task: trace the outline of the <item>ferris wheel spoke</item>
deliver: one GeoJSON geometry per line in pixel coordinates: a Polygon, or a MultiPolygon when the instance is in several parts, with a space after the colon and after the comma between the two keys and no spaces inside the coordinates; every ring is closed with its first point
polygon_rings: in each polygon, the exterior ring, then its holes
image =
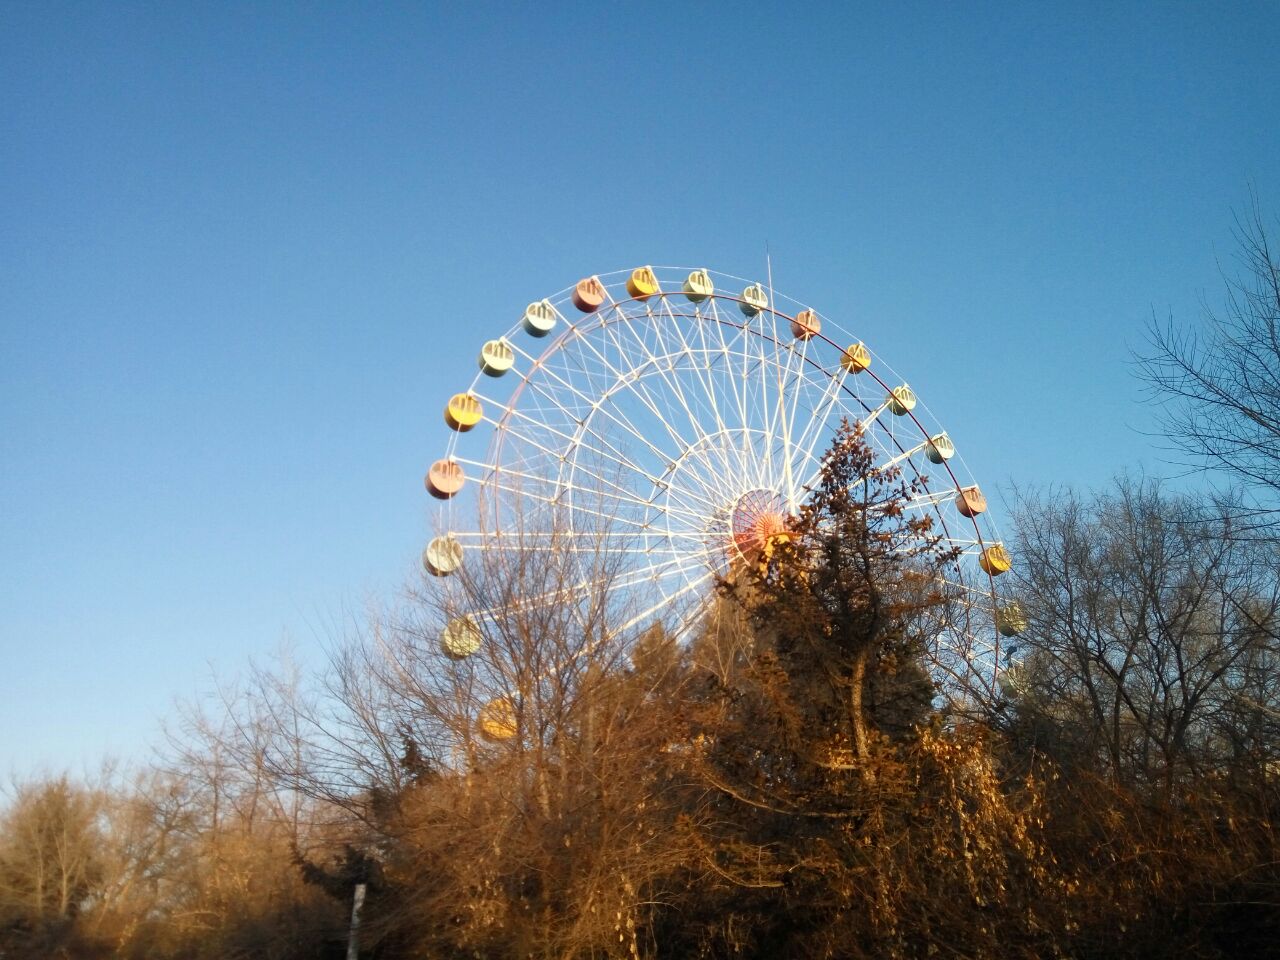
{"type": "MultiPolygon", "coordinates": [[[[583,344],[593,352],[601,364],[611,371],[619,383],[625,383],[676,444],[678,449],[686,449],[690,444],[677,429],[670,416],[670,410],[661,408],[644,384],[640,371],[650,364],[657,374],[663,372],[656,356],[646,347],[644,363],[637,366],[633,360],[630,370],[624,373],[614,367],[590,339],[584,339],[583,344]]],[[[616,326],[602,321],[600,329],[618,351],[620,357],[631,359],[617,335],[616,326]]],[[[626,322],[629,318],[624,314],[620,314],[620,322],[626,322]]]]}
{"type": "MultiPolygon", "coordinates": [[[[617,388],[624,378],[619,375],[618,382],[610,386],[601,397],[593,400],[563,377],[548,368],[547,372],[557,380],[564,388],[591,405],[593,411],[597,411],[611,420],[631,436],[638,440],[652,452],[665,461],[671,460],[671,453],[655,445],[651,439],[639,430],[631,420],[616,405],[603,402],[609,398],[610,390],[617,388]]],[[[530,383],[530,387],[550,402],[554,403],[556,399],[555,393],[540,383],[530,383]]]]}
{"type": "MultiPolygon", "coordinates": [[[[662,487],[663,481],[616,449],[608,451],[583,443],[580,437],[575,437],[534,418],[517,408],[505,408],[508,416],[514,416],[536,428],[544,431],[581,449],[633,472],[658,487],[662,487]]],[[[510,423],[486,418],[486,422],[493,424],[497,428],[509,431],[520,440],[531,445],[547,454],[559,458],[568,455],[562,451],[554,451],[513,427],[510,423]]],[[[483,400],[489,399],[477,393],[477,397],[483,400]]],[[[596,439],[601,439],[598,434],[592,434],[596,439]]]]}
{"type": "MultiPolygon", "coordinates": [[[[692,531],[641,529],[622,531],[576,531],[569,529],[537,530],[523,528],[506,533],[499,531],[456,531],[449,534],[466,549],[492,547],[499,550],[560,549],[566,542],[575,545],[564,548],[569,552],[584,553],[603,552],[614,553],[623,552],[660,559],[618,583],[627,586],[633,581],[668,575],[691,569],[726,548],[727,544],[708,543],[706,535],[692,531]],[[606,545],[599,552],[593,547],[600,544],[606,545]],[[690,546],[679,546],[677,541],[687,542],[690,546]]],[[[571,585],[570,589],[594,585],[597,581],[593,579],[571,585]]]]}
{"type": "MultiPolygon", "coordinates": [[[[548,590],[521,594],[519,602],[530,607],[564,603],[568,599],[578,598],[594,590],[606,588],[612,591],[632,587],[697,570],[697,564],[689,562],[687,557],[683,562],[668,562],[663,564],[637,568],[623,575],[607,574],[586,577],[560,584],[548,590]]],[[[474,617],[492,617],[497,612],[506,610],[502,607],[475,608],[468,613],[474,617]]]]}
{"type": "MultiPolygon", "coordinates": [[[[647,502],[636,497],[630,490],[597,474],[596,478],[598,482],[619,492],[610,495],[608,490],[598,487],[594,489],[577,486],[558,477],[554,480],[520,471],[510,466],[489,464],[473,460],[464,461],[495,472],[492,475],[499,478],[505,475],[528,478],[533,481],[551,486],[556,490],[556,497],[543,498],[549,503],[561,503],[560,494],[567,490],[571,492],[581,491],[594,495],[609,496],[617,500],[626,499],[642,505],[647,502]]],[[[559,457],[559,454],[533,438],[521,434],[508,426],[508,430],[520,441],[549,456],[559,457]]],[[[509,492],[520,494],[522,489],[503,487],[509,492]]],[[[465,458],[457,458],[461,463],[465,458]]]]}
{"type": "MultiPolygon", "coordinates": [[[[699,309],[695,308],[694,312],[695,320],[694,325],[698,338],[704,363],[694,365],[694,371],[702,387],[720,435],[728,437],[729,429],[720,410],[720,406],[715,385],[718,379],[714,370],[713,351],[708,345],[706,329],[709,324],[719,327],[718,318],[712,319],[702,313],[699,309]]],[[[663,305],[686,353],[692,358],[696,352],[685,336],[683,325],[679,323],[671,310],[669,301],[664,297],[663,305]]],[[[744,461],[739,458],[735,472],[739,476],[743,473],[744,461]]],[[[726,470],[733,468],[726,456],[724,464],[726,470]]],[[[714,297],[707,301],[713,311],[715,301],[714,297]]]]}
{"type": "MultiPolygon", "coordinates": [[[[703,364],[693,363],[692,368],[694,377],[702,389],[702,393],[713,416],[715,429],[710,433],[725,433],[726,426],[719,411],[714,391],[708,375],[709,355],[702,332],[706,322],[695,305],[692,317],[683,316],[679,318],[672,309],[668,298],[662,297],[661,302],[662,311],[669,323],[655,323],[655,328],[664,339],[663,330],[670,330],[674,332],[679,344],[679,352],[692,359],[700,352],[690,344],[685,334],[685,325],[680,321],[692,319],[694,328],[698,330],[702,340],[702,348],[703,364]]],[[[681,391],[681,401],[688,406],[688,402],[681,391]]]]}
{"type": "Polygon", "coordinates": [[[911,510],[933,508],[937,508],[953,501],[959,495],[959,491],[956,487],[952,486],[935,493],[923,493],[910,498],[901,505],[904,510],[911,510]]]}
{"type": "MultiPolygon", "coordinates": [[[[752,422],[760,425],[755,432],[761,446],[753,450],[754,460],[755,486],[773,489],[774,485],[772,465],[773,456],[771,435],[768,429],[766,402],[758,390],[748,399],[752,410],[752,422]]],[[[750,357],[750,367],[744,371],[744,386],[767,381],[767,371],[762,372],[757,379],[756,372],[767,365],[759,357],[750,357]]],[[[757,334],[756,339],[761,339],[757,334]]]]}
{"type": "MultiPolygon", "coordinates": [[[[660,345],[659,351],[655,351],[644,336],[645,331],[636,329],[637,317],[625,312],[618,312],[619,323],[612,333],[615,344],[621,327],[625,327],[634,343],[642,349],[644,361],[640,366],[650,368],[661,377],[669,398],[673,398],[675,403],[661,406],[653,402],[654,414],[674,431],[671,414],[675,405],[687,416],[689,425],[695,435],[692,444],[681,435],[682,449],[694,448],[706,436],[697,418],[691,411],[675,371],[674,359],[680,352],[670,350],[661,334],[661,326],[653,315],[651,306],[646,302],[643,306],[645,318],[649,320],[648,328],[660,345]],[[668,359],[667,367],[662,364],[661,359],[668,359]]],[[[634,380],[638,393],[643,391],[644,396],[652,398],[641,378],[634,380]]]]}
{"type": "MultiPolygon", "coordinates": [[[[772,399],[766,403],[763,414],[767,435],[770,439],[767,456],[770,466],[770,487],[776,487],[780,482],[783,494],[789,505],[793,503],[792,489],[795,483],[789,474],[790,442],[787,434],[786,401],[792,351],[787,349],[786,365],[774,360],[771,371],[765,371],[765,375],[772,378],[776,390],[772,399]],[[775,472],[778,468],[773,466],[775,454],[781,458],[781,478],[775,472]],[[775,450],[778,444],[781,440],[781,450],[775,450]]],[[[781,345],[775,342],[775,346],[781,351],[781,345]]],[[[775,337],[777,332],[775,316],[775,337]]]]}
{"type": "Polygon", "coordinates": [[[794,472],[792,438],[795,427],[795,419],[808,381],[804,376],[810,339],[802,339],[799,354],[799,368],[793,373],[791,367],[791,362],[796,353],[794,340],[787,351],[787,363],[785,377],[780,395],[780,407],[779,411],[783,435],[783,451],[785,495],[789,509],[793,511],[797,508],[796,488],[794,472]],[[785,400],[789,391],[790,397],[790,413],[786,411],[785,400]]]}
{"type": "MultiPolygon", "coordinates": [[[[550,496],[536,494],[521,486],[511,486],[503,483],[497,478],[491,477],[488,481],[489,487],[494,491],[509,494],[520,500],[552,506],[564,509],[569,507],[560,495],[550,496]]],[[[613,523],[621,523],[641,529],[646,528],[649,524],[575,504],[571,509],[578,512],[591,515],[613,523]]],[[[500,522],[496,517],[494,522],[500,522]]]]}
{"type": "Polygon", "coordinates": [[[706,351],[702,352],[703,363],[697,363],[698,352],[689,344],[678,316],[672,310],[668,299],[664,297],[661,302],[661,312],[656,315],[650,305],[646,303],[646,313],[663,349],[669,350],[666,330],[673,331],[678,341],[678,349],[673,351],[689,359],[693,375],[701,386],[714,418],[713,429],[704,429],[701,424],[703,419],[695,410],[673,370],[671,384],[674,393],[695,431],[698,440],[688,449],[698,456],[712,476],[719,476],[722,480],[739,474],[722,454],[718,465],[711,454],[716,445],[710,442],[712,436],[729,437],[729,432],[714,401],[714,393],[704,375],[708,357],[706,351]]]}
{"type": "Polygon", "coordinates": [[[627,630],[646,620],[665,607],[669,607],[682,597],[704,587],[711,580],[712,574],[708,572],[697,579],[690,582],[671,596],[662,599],[624,622],[619,628],[619,632],[627,630]]]}
{"type": "Polygon", "coordinates": [[[865,431],[869,431],[872,426],[877,423],[880,417],[888,408],[888,401],[884,401],[873,409],[867,412],[867,416],[860,420],[860,424],[865,431]]]}
{"type": "MultiPolygon", "coordinates": [[[[578,541],[607,543],[617,540],[619,549],[623,549],[634,543],[653,541],[659,544],[669,539],[665,531],[643,530],[616,531],[604,530],[574,530],[565,528],[537,529],[522,528],[511,532],[478,530],[474,531],[450,531],[449,536],[458,541],[464,548],[477,550],[492,546],[503,549],[548,549],[563,543],[574,543],[578,541]]],[[[654,546],[643,547],[637,548],[645,551],[658,548],[654,546]]]]}
{"type": "MultiPolygon", "coordinates": [[[[669,424],[671,419],[668,412],[659,411],[653,403],[647,400],[649,393],[642,385],[643,377],[638,376],[640,371],[651,367],[664,376],[668,373],[674,376],[676,372],[674,362],[678,358],[690,359],[683,352],[675,354],[654,355],[652,361],[646,360],[642,367],[635,368],[635,375],[625,378],[625,382],[618,385],[627,387],[634,391],[642,400],[647,402],[662,423],[669,424]]],[[[671,470],[682,454],[694,449],[702,449],[705,445],[705,440],[691,445],[684,445],[681,449],[681,454],[662,453],[664,461],[671,470]]]]}
{"type": "MultiPolygon", "coordinates": [[[[916,447],[905,450],[899,441],[889,432],[889,441],[897,447],[897,453],[890,452],[880,438],[864,433],[868,439],[874,440],[878,453],[890,453],[889,458],[874,465],[876,469],[882,471],[891,468],[914,453],[924,449],[927,441],[920,441],[916,447]]],[[[813,467],[801,487],[804,491],[812,491],[818,483],[826,461],[817,457],[811,448],[808,457],[804,464],[812,463],[813,467]]],[[[856,487],[861,485],[861,480],[852,485],[856,487]]]]}
{"type": "MultiPolygon", "coordinates": [[[[590,375],[589,359],[584,352],[589,350],[593,358],[605,372],[607,380],[611,383],[628,383],[639,380],[643,365],[638,365],[616,333],[617,323],[610,323],[610,314],[597,315],[595,327],[578,326],[576,338],[571,345],[584,351],[582,355],[574,355],[578,370],[590,375]],[[615,363],[602,351],[601,346],[607,349],[611,346],[617,351],[619,360],[626,363],[615,363]],[[598,345],[590,334],[598,331],[602,339],[609,342],[598,345]]],[[[647,392],[638,395],[651,412],[660,419],[666,415],[647,392]]],[[[668,431],[678,446],[683,447],[687,442],[683,436],[671,429],[668,424],[668,431]]],[[[649,353],[645,359],[656,361],[656,357],[649,353]]],[[[626,317],[619,314],[620,321],[626,317]]]]}
{"type": "MultiPolygon", "coordinates": [[[[733,376],[734,381],[740,385],[739,390],[741,414],[744,431],[748,431],[750,424],[759,422],[754,415],[751,395],[752,365],[757,361],[751,350],[751,345],[760,340],[760,332],[756,328],[763,324],[764,320],[762,313],[755,318],[755,328],[746,322],[739,330],[742,346],[739,352],[741,356],[741,376],[733,376]]],[[[753,474],[754,486],[758,488],[766,485],[767,474],[765,467],[765,459],[750,447],[750,436],[748,432],[744,437],[748,442],[743,446],[749,458],[748,471],[753,474]]]]}
{"type": "MultiPolygon", "coordinates": [[[[582,580],[537,593],[521,593],[518,599],[522,608],[531,609],[564,605],[566,601],[584,596],[590,591],[603,587],[626,586],[621,584],[614,584],[609,576],[582,580]]],[[[497,620],[511,613],[511,605],[505,604],[495,606],[479,607],[468,610],[467,615],[478,620],[497,620]]]]}
{"type": "Polygon", "coordinates": [[[642,507],[653,507],[647,502],[627,493],[625,489],[600,478],[601,483],[612,485],[619,493],[612,493],[602,488],[582,488],[561,479],[552,480],[511,467],[503,466],[495,467],[486,463],[456,457],[456,461],[490,471],[484,483],[493,489],[521,498],[558,507],[571,508],[580,511],[597,513],[601,516],[612,516],[636,526],[636,522],[615,513],[611,515],[590,510],[584,503],[575,502],[569,503],[564,502],[564,493],[583,493],[591,498],[604,497],[622,504],[632,503],[642,507]],[[519,481],[524,480],[549,487],[553,493],[541,494],[524,485],[509,483],[508,478],[519,481]]]}
{"type": "MultiPolygon", "coordinates": [[[[786,484],[785,463],[782,468],[783,477],[777,475],[778,468],[775,464],[776,444],[773,440],[779,436],[780,413],[785,407],[785,380],[784,365],[777,357],[785,351],[786,368],[788,372],[793,353],[785,346],[786,342],[778,324],[786,319],[776,310],[770,285],[769,336],[758,338],[760,347],[761,390],[759,400],[761,421],[765,424],[767,440],[765,452],[767,487],[776,489],[780,483],[786,484]],[[776,393],[771,398],[770,387],[776,387],[776,393]],[[772,357],[765,354],[772,345],[772,357]]],[[[788,492],[784,489],[784,496],[791,500],[788,492]]],[[[784,441],[783,455],[788,444],[784,441]]]]}
{"type": "MultiPolygon", "coordinates": [[[[795,464],[795,468],[804,473],[811,463],[817,463],[817,443],[823,439],[830,439],[832,431],[827,429],[830,415],[840,395],[848,373],[841,367],[839,374],[830,376],[828,385],[819,400],[815,411],[796,445],[796,449],[800,452],[800,457],[795,464]]],[[[801,489],[807,489],[802,485],[801,489]]]]}
{"type": "Polygon", "coordinates": [[[985,606],[992,606],[996,601],[996,596],[993,591],[976,586],[964,581],[938,576],[937,580],[944,585],[964,592],[972,598],[974,603],[980,601],[985,606]]]}
{"type": "MultiPolygon", "coordinates": [[[[654,500],[658,500],[658,490],[669,495],[669,486],[665,480],[644,472],[642,468],[637,467],[632,468],[643,477],[651,482],[654,490],[654,500]]],[[[524,441],[549,456],[560,457],[564,455],[530,438],[524,437],[524,441]]],[[[591,475],[597,482],[605,484],[618,490],[628,490],[597,472],[591,475]]],[[[696,502],[691,504],[685,500],[681,504],[691,517],[700,517],[702,513],[696,502]]],[[[559,476],[556,481],[572,486],[579,487],[559,476]]],[[[639,498],[642,503],[650,502],[639,498]]],[[[710,504],[703,504],[704,509],[710,504]]],[[[591,489],[578,487],[582,489],[591,489]]]]}
{"type": "MultiPolygon", "coordinates": [[[[555,504],[562,503],[561,495],[565,492],[580,493],[590,497],[598,496],[607,498],[620,504],[630,504],[641,507],[648,511],[656,510],[655,503],[636,496],[624,488],[611,484],[616,493],[597,487],[582,486],[559,478],[555,479],[506,467],[455,456],[456,462],[485,471],[488,476],[509,478],[550,487],[555,492],[545,495],[530,494],[527,487],[513,487],[505,485],[500,488],[509,492],[515,489],[520,489],[530,496],[543,502],[555,504]]],[[[686,510],[676,512],[695,520],[700,519],[700,514],[686,510]]],[[[587,509],[575,500],[572,509],[587,509]]]]}
{"type": "MultiPolygon", "coordinates": [[[[722,318],[720,312],[718,298],[713,298],[709,301],[711,318],[720,344],[719,352],[722,356],[723,376],[737,408],[737,426],[745,430],[749,422],[745,400],[745,389],[739,384],[736,370],[732,366],[733,355],[725,336],[726,329],[735,331],[735,340],[745,336],[744,326],[722,318]]],[[[745,446],[739,452],[744,476],[748,471],[748,451],[745,446]]]]}

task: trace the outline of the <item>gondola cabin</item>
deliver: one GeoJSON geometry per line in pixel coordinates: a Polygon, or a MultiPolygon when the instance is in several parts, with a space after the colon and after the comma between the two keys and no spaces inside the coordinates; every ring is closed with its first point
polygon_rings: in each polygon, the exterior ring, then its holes
{"type": "Polygon", "coordinates": [[[482,419],[483,409],[479,401],[471,395],[466,393],[458,393],[451,398],[445,410],[445,422],[452,429],[458,432],[467,432],[476,426],[482,419]]]}
{"type": "Polygon", "coordinates": [[[512,368],[514,364],[515,354],[510,344],[503,338],[487,341],[482,347],[479,358],[479,367],[484,374],[491,377],[500,377],[512,368]]]}
{"type": "Polygon", "coordinates": [[[691,271],[683,285],[683,292],[687,299],[695,303],[699,303],[709,298],[714,292],[714,285],[708,273],[705,269],[691,271]]]}
{"type": "Polygon", "coordinates": [[[997,576],[1009,571],[1012,565],[1011,558],[1004,546],[999,542],[983,550],[979,557],[979,563],[984,572],[992,576],[997,576]]]}
{"type": "Polygon", "coordinates": [[[1020,605],[1016,601],[998,606],[996,616],[996,625],[1000,634],[1005,637],[1014,637],[1023,633],[1028,628],[1028,621],[1020,605]]]}
{"type": "Polygon", "coordinates": [[[434,576],[440,577],[449,575],[461,567],[463,560],[463,548],[457,540],[449,536],[440,536],[432,539],[423,553],[423,565],[427,572],[434,576]]]}
{"type": "Polygon", "coordinates": [[[605,301],[607,294],[600,280],[595,277],[589,277],[581,280],[576,284],[572,296],[572,300],[576,308],[584,313],[592,313],[599,309],[605,301]]]}
{"type": "Polygon", "coordinates": [[[643,301],[648,299],[654,295],[661,292],[659,283],[654,272],[651,267],[645,266],[633,270],[627,281],[626,286],[628,293],[635,299],[643,301]]]}
{"type": "Polygon", "coordinates": [[[443,459],[437,461],[431,465],[424,479],[424,484],[428,492],[435,498],[444,500],[453,497],[462,489],[465,481],[465,475],[462,466],[454,461],[443,459]]]}
{"type": "Polygon", "coordinates": [[[977,485],[961,488],[957,500],[957,510],[964,516],[971,519],[987,510],[987,501],[977,485]]]}
{"type": "Polygon", "coordinates": [[[942,433],[929,439],[925,446],[925,452],[928,459],[935,464],[941,464],[955,456],[955,446],[946,433],[942,433]]]}
{"type": "Polygon", "coordinates": [[[821,331],[821,321],[816,312],[810,309],[806,309],[797,314],[791,324],[791,330],[794,338],[805,342],[821,331]]]}
{"type": "Polygon", "coordinates": [[[546,299],[528,305],[522,319],[522,325],[526,332],[532,336],[540,338],[546,336],[555,326],[557,315],[551,304],[546,299]]]}
{"type": "Polygon", "coordinates": [[[460,660],[475,654],[482,645],[483,637],[479,627],[474,619],[465,616],[451,619],[441,633],[440,642],[442,652],[451,659],[460,660]]]}
{"type": "Polygon", "coordinates": [[[886,400],[889,411],[896,416],[902,416],[911,411],[916,405],[917,400],[915,395],[908,385],[903,384],[891,389],[890,393],[886,400]]]}
{"type": "Polygon", "coordinates": [[[748,286],[743,290],[739,306],[743,315],[749,318],[757,316],[768,307],[768,297],[764,288],[759,283],[748,286]]]}
{"type": "Polygon", "coordinates": [[[517,715],[514,705],[509,698],[504,697],[489,701],[481,710],[479,721],[480,733],[484,738],[493,742],[500,742],[512,739],[517,734],[517,715]]]}
{"type": "Polygon", "coordinates": [[[862,341],[848,346],[841,357],[841,366],[846,372],[856,375],[868,369],[871,363],[871,358],[869,350],[862,341]]]}

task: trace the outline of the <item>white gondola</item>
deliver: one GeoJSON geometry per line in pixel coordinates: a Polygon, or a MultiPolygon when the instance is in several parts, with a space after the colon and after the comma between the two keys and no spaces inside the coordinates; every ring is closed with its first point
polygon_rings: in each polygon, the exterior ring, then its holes
{"type": "Polygon", "coordinates": [[[422,558],[424,569],[434,576],[446,576],[457,571],[463,563],[463,548],[455,538],[447,535],[433,538],[424,551],[422,558]]]}
{"type": "Polygon", "coordinates": [[[473,618],[464,616],[451,619],[442,632],[440,638],[441,651],[451,659],[462,660],[478,652],[483,642],[483,635],[478,625],[473,618]]]}
{"type": "Polygon", "coordinates": [[[525,331],[535,337],[545,337],[554,327],[557,320],[557,314],[550,302],[545,300],[530,303],[527,307],[522,319],[522,324],[525,331]]]}
{"type": "Polygon", "coordinates": [[[486,341],[482,348],[479,357],[479,367],[483,373],[491,377],[500,377],[512,368],[515,358],[514,350],[504,337],[486,341]]]}
{"type": "Polygon", "coordinates": [[[714,284],[706,270],[699,269],[691,272],[686,279],[682,288],[687,299],[695,303],[699,303],[709,298],[714,292],[714,284]]]}
{"type": "Polygon", "coordinates": [[[906,414],[916,407],[917,397],[908,385],[903,384],[891,389],[890,393],[886,400],[889,411],[896,416],[901,416],[906,414]]]}
{"type": "Polygon", "coordinates": [[[955,446],[945,432],[930,438],[925,447],[926,456],[932,463],[941,464],[955,456],[955,446]]]}
{"type": "Polygon", "coordinates": [[[768,294],[760,284],[756,283],[748,286],[743,290],[739,306],[743,315],[750,318],[758,315],[768,307],[768,294]]]}

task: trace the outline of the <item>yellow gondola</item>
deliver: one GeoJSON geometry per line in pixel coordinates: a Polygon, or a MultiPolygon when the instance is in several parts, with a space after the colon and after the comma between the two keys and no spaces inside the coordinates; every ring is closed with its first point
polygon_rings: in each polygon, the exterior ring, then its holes
{"type": "Polygon", "coordinates": [[[652,267],[645,266],[633,270],[626,284],[627,291],[632,297],[638,300],[647,300],[652,296],[661,292],[660,286],[652,267]]]}
{"type": "Polygon", "coordinates": [[[458,432],[467,432],[477,425],[482,419],[483,409],[479,401],[468,393],[458,393],[451,398],[445,410],[445,422],[452,429],[458,432]]]}
{"type": "Polygon", "coordinates": [[[510,698],[502,697],[490,701],[482,708],[479,719],[479,726],[482,737],[491,741],[500,742],[512,739],[517,733],[517,715],[515,707],[510,698]]]}
{"type": "Polygon", "coordinates": [[[984,549],[979,558],[979,563],[983,571],[994,577],[1009,571],[1012,565],[1011,558],[1002,543],[997,543],[984,549]]]}
{"type": "Polygon", "coordinates": [[[871,363],[871,358],[869,350],[862,341],[848,346],[841,357],[841,365],[846,372],[856,375],[868,369],[871,363]]]}

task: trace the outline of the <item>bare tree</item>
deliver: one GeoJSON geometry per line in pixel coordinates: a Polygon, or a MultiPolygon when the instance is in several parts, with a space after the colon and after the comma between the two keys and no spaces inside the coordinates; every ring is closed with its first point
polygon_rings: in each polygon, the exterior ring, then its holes
{"type": "Polygon", "coordinates": [[[1024,716],[1038,717],[1087,764],[1098,758],[1116,784],[1158,784],[1170,790],[1176,782],[1222,769],[1232,749],[1239,755],[1243,739],[1259,748],[1259,737],[1233,725],[1247,714],[1243,697],[1274,704],[1280,696],[1280,637],[1274,632],[1280,597],[1274,546],[1233,536],[1234,518],[1213,505],[1162,493],[1155,483],[1120,480],[1113,491],[1086,501],[1064,490],[1042,497],[1024,496],[1017,512],[1018,596],[1029,621],[1012,690],[1024,716]]]}
{"type": "Polygon", "coordinates": [[[516,523],[497,548],[469,555],[449,578],[420,576],[403,603],[372,617],[334,650],[331,667],[319,684],[305,690],[275,670],[257,674],[244,701],[234,697],[235,767],[249,770],[260,757],[274,784],[342,814],[328,831],[313,832],[298,852],[306,875],[338,896],[350,895],[353,880],[369,883],[361,942],[408,956],[470,954],[552,957],[646,955],[655,912],[676,892],[670,885],[688,854],[677,826],[678,815],[696,815],[697,803],[681,803],[684,727],[676,708],[688,677],[683,654],[661,621],[665,613],[616,585],[628,553],[582,518],[604,512],[583,510],[571,529],[554,511],[539,525],[516,523]]]}
{"type": "Polygon", "coordinates": [[[73,920],[95,889],[101,872],[100,858],[102,801],[99,794],[72,782],[64,776],[19,785],[0,826],[0,910],[11,920],[36,925],[73,920]]]}
{"type": "Polygon", "coordinates": [[[1139,358],[1139,370],[1162,407],[1163,425],[1169,439],[1196,464],[1222,470],[1249,491],[1255,519],[1270,526],[1280,522],[1280,258],[1272,247],[1263,215],[1255,195],[1247,215],[1237,218],[1235,236],[1238,243],[1239,275],[1224,275],[1227,289],[1224,308],[1216,310],[1205,305],[1200,331],[1170,322],[1150,326],[1150,350],[1139,358]]]}

